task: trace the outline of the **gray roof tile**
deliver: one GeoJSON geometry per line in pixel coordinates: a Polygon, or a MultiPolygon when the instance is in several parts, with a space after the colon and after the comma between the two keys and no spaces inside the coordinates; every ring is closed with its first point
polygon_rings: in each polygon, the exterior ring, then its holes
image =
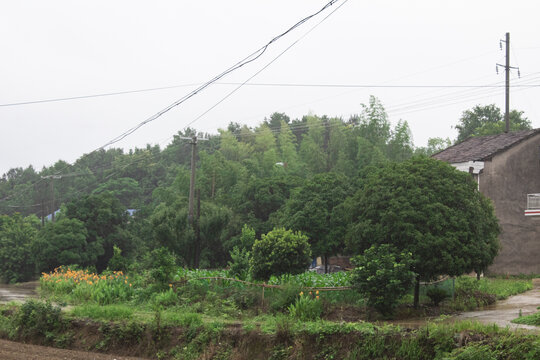
{"type": "Polygon", "coordinates": [[[497,153],[502,152],[535,135],[540,133],[540,129],[534,129],[532,130],[526,130],[522,131],[505,133],[494,135],[471,137],[436,154],[431,157],[450,163],[457,163],[471,161],[484,161],[490,159],[497,153]]]}

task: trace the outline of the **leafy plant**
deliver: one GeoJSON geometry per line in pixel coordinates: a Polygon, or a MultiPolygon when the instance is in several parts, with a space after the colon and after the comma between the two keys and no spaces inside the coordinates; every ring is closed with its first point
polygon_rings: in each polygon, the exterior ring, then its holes
{"type": "Polygon", "coordinates": [[[176,268],[176,260],[173,254],[165,247],[161,247],[152,251],[149,256],[147,260],[149,263],[150,269],[149,273],[154,282],[159,285],[162,289],[166,289],[173,279],[176,268]]]}
{"type": "Polygon", "coordinates": [[[60,307],[54,306],[49,302],[44,302],[33,300],[29,300],[22,305],[16,313],[14,322],[16,327],[16,331],[19,338],[24,340],[36,337],[44,337],[46,342],[53,342],[55,334],[64,329],[66,324],[62,316],[60,307]]]}
{"type": "Polygon", "coordinates": [[[432,303],[434,306],[438,306],[441,301],[445,300],[449,296],[447,292],[443,289],[439,287],[435,286],[436,287],[431,287],[427,289],[426,294],[430,299],[432,303]]]}
{"type": "Polygon", "coordinates": [[[400,298],[408,292],[412,285],[414,277],[414,273],[409,269],[412,261],[410,253],[397,253],[396,249],[387,244],[377,246],[373,246],[364,252],[364,254],[353,259],[353,261],[357,267],[353,271],[353,276],[352,281],[353,287],[359,291],[361,295],[366,297],[368,305],[372,306],[385,315],[389,315],[393,310],[400,298]]]}
{"type": "Polygon", "coordinates": [[[304,321],[312,321],[320,319],[323,309],[322,303],[319,298],[318,291],[314,295],[311,291],[308,295],[301,292],[299,297],[296,299],[295,303],[290,305],[288,308],[290,316],[298,319],[304,321]]]}
{"type": "Polygon", "coordinates": [[[229,268],[229,276],[238,278],[239,279],[244,280],[248,277],[249,273],[250,259],[250,252],[244,248],[234,247],[230,254],[232,260],[228,262],[229,268]]]}
{"type": "Polygon", "coordinates": [[[255,279],[266,280],[272,275],[279,275],[287,273],[297,274],[305,271],[311,262],[311,250],[307,237],[299,232],[295,232],[281,228],[276,228],[265,235],[263,234],[260,240],[256,240],[253,246],[252,255],[250,262],[252,275],[255,279]]]}

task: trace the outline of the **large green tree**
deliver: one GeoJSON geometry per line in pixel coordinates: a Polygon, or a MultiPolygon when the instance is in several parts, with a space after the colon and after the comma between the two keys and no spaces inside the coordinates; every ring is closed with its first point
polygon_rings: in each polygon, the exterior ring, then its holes
{"type": "Polygon", "coordinates": [[[46,271],[48,272],[61,265],[86,264],[95,264],[99,250],[91,248],[97,243],[87,244],[87,238],[88,234],[86,229],[84,223],[76,219],[71,219],[63,217],[54,222],[48,222],[39,232],[35,242],[31,245],[34,256],[37,269],[41,272],[46,271]]]}
{"type": "Polygon", "coordinates": [[[299,232],[295,232],[282,228],[278,228],[271,231],[267,234],[263,234],[261,239],[255,241],[252,250],[252,256],[250,261],[252,276],[256,279],[265,280],[269,279],[272,275],[278,276],[284,274],[298,274],[304,272],[311,262],[311,252],[307,237],[299,232]]]}
{"type": "Polygon", "coordinates": [[[415,289],[415,305],[418,305],[419,280],[430,281],[444,274],[454,276],[487,267],[493,260],[497,252],[499,228],[491,204],[477,189],[477,185],[468,173],[460,172],[447,163],[426,157],[416,157],[403,163],[389,163],[369,173],[363,183],[362,187],[352,198],[348,199],[346,207],[350,222],[347,239],[350,250],[359,254],[373,245],[384,244],[391,244],[399,251],[411,252],[413,260],[411,268],[417,275],[415,289]]]}
{"type": "Polygon", "coordinates": [[[0,216],[0,277],[4,282],[12,283],[30,280],[35,275],[35,270],[31,248],[32,244],[35,239],[39,222],[38,218],[34,216],[24,217],[18,213],[11,216],[3,215],[0,216]]]}
{"type": "Polygon", "coordinates": [[[76,219],[84,223],[87,233],[87,246],[95,252],[94,256],[89,256],[88,259],[98,259],[93,263],[85,263],[86,266],[95,265],[98,271],[104,270],[113,254],[113,246],[116,245],[127,254],[132,250],[132,244],[130,235],[126,230],[128,219],[128,215],[125,208],[118,199],[108,192],[96,195],[85,196],[66,205],[66,217],[72,219],[76,219]]]}
{"type": "Polygon", "coordinates": [[[346,198],[352,193],[352,187],[350,181],[346,176],[336,173],[323,173],[315,176],[306,182],[305,185],[295,191],[282,209],[279,223],[289,229],[300,231],[306,235],[309,239],[314,255],[325,257],[325,270],[327,271],[328,257],[343,251],[346,228],[346,224],[341,207],[346,198]]]}
{"type": "MultiPolygon", "coordinates": [[[[500,108],[493,104],[484,106],[478,105],[468,110],[464,111],[458,123],[455,127],[458,131],[458,136],[455,142],[460,142],[471,136],[491,135],[504,132],[506,127],[503,113],[501,112],[500,108]]],[[[526,130],[531,129],[531,122],[523,115],[523,111],[511,110],[510,115],[510,131],[526,130]]]]}

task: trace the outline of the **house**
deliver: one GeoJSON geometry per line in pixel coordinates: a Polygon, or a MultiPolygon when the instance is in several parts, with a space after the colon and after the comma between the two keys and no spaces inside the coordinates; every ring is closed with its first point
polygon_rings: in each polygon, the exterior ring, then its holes
{"type": "Polygon", "coordinates": [[[487,271],[493,274],[540,274],[540,129],[535,129],[494,135],[473,137],[433,155],[434,158],[447,162],[460,170],[469,172],[478,183],[479,191],[492,200],[501,228],[501,249],[492,266],[487,271]]]}

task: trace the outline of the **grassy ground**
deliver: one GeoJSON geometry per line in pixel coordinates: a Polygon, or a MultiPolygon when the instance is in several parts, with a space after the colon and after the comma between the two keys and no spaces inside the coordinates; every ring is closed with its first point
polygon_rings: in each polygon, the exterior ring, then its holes
{"type": "MultiPolygon", "coordinates": [[[[40,280],[41,296],[63,306],[68,305],[64,311],[46,303],[32,302],[21,306],[11,305],[0,308],[0,337],[41,343],[50,345],[119,352],[131,356],[134,344],[145,354],[160,358],[183,359],[213,358],[230,359],[256,358],[259,351],[273,359],[366,359],[377,358],[426,359],[437,358],[462,359],[519,358],[517,348],[532,359],[540,355],[540,343],[526,334],[517,334],[491,326],[486,326],[465,322],[450,325],[436,322],[412,331],[393,326],[378,326],[364,321],[377,319],[380,315],[366,307],[363,299],[353,290],[324,292],[304,287],[348,286],[351,282],[347,273],[320,275],[312,273],[270,279],[269,283],[283,287],[278,289],[266,289],[232,281],[201,279],[205,277],[226,276],[224,271],[189,271],[181,269],[171,283],[157,283],[144,275],[116,273],[95,274],[62,268],[54,273],[45,275],[40,280]]],[[[448,297],[440,306],[431,306],[427,288],[422,289],[422,307],[418,310],[411,309],[409,296],[403,299],[396,315],[400,317],[430,315],[477,307],[532,288],[531,279],[461,278],[431,285],[446,290],[448,297]]]]}

